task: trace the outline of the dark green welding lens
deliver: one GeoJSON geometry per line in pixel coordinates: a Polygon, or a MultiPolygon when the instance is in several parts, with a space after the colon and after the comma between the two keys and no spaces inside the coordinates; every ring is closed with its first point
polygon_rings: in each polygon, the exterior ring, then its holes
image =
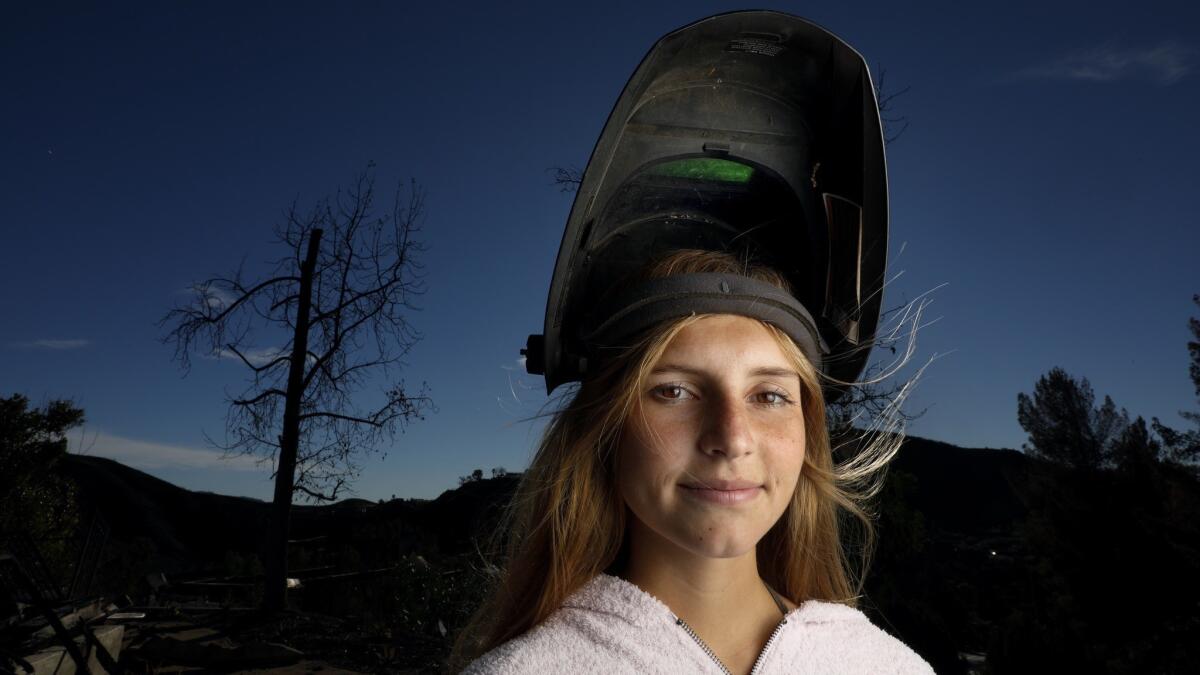
{"type": "Polygon", "coordinates": [[[657,165],[650,169],[649,173],[656,175],[695,180],[735,183],[747,183],[755,171],[752,167],[730,160],[706,157],[674,160],[657,165]]]}

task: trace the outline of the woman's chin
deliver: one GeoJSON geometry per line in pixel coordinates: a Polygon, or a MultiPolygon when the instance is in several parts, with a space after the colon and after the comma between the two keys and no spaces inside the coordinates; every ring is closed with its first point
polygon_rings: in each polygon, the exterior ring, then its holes
{"type": "Polygon", "coordinates": [[[739,558],[746,555],[754,550],[757,540],[749,540],[743,535],[720,536],[710,532],[699,536],[691,541],[686,547],[692,554],[707,558],[726,559],[739,558]]]}
{"type": "Polygon", "coordinates": [[[739,558],[753,552],[758,542],[766,533],[765,529],[760,532],[760,524],[742,514],[722,509],[717,515],[702,509],[699,513],[689,512],[683,517],[678,517],[646,525],[634,512],[631,524],[634,530],[632,537],[670,557],[722,559],[739,558]]]}

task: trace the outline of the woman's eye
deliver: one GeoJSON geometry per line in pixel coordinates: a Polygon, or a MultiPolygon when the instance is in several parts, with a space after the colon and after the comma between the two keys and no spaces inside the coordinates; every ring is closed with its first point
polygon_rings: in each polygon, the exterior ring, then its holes
{"type": "Polygon", "coordinates": [[[681,385],[668,385],[658,386],[655,390],[663,399],[672,401],[684,399],[686,391],[681,385]]]}
{"type": "MultiPolygon", "coordinates": [[[[672,384],[657,386],[654,391],[660,399],[673,402],[683,400],[691,396],[687,389],[680,385],[672,384]]],[[[768,407],[783,407],[792,403],[791,399],[784,392],[766,391],[756,395],[761,403],[768,407]]]]}
{"type": "Polygon", "coordinates": [[[760,395],[764,397],[772,397],[765,401],[766,405],[773,407],[777,407],[791,404],[791,399],[782,392],[770,391],[760,393],[760,395]]]}

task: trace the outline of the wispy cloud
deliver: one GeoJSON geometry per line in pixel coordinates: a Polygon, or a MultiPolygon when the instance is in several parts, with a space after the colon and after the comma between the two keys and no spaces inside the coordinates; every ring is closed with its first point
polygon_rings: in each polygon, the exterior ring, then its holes
{"type": "Polygon", "coordinates": [[[139,469],[183,468],[188,469],[220,469],[242,471],[263,471],[254,458],[247,456],[224,457],[220,451],[137,440],[99,432],[77,441],[72,441],[71,452],[108,458],[139,469]]]}
{"type": "Polygon", "coordinates": [[[1049,79],[1100,82],[1141,79],[1168,85],[1176,83],[1188,75],[1192,69],[1193,49],[1175,42],[1164,42],[1154,46],[1139,48],[1121,48],[1106,46],[1071,52],[1049,62],[1024,69],[1015,74],[1018,79],[1049,79]]]}
{"type": "Polygon", "coordinates": [[[237,297],[234,293],[214,283],[206,285],[202,283],[196,283],[177,290],[178,295],[188,296],[187,304],[191,306],[195,301],[199,300],[214,310],[220,310],[231,304],[237,297]]]}
{"type": "Polygon", "coordinates": [[[214,309],[222,309],[235,301],[236,296],[230,292],[216,285],[210,285],[206,286],[197,284],[184,291],[193,295],[202,297],[208,306],[214,309]]]}
{"type": "MultiPolygon", "coordinates": [[[[261,348],[238,349],[238,350],[253,366],[262,366],[288,353],[278,347],[266,347],[261,348]]],[[[222,359],[229,359],[241,362],[241,358],[231,350],[227,349],[222,349],[213,354],[213,358],[222,359]]]]}
{"type": "Polygon", "coordinates": [[[90,340],[84,339],[41,339],[25,342],[16,342],[10,343],[10,347],[24,349],[59,350],[57,351],[79,349],[85,347],[91,344],[90,340]]]}

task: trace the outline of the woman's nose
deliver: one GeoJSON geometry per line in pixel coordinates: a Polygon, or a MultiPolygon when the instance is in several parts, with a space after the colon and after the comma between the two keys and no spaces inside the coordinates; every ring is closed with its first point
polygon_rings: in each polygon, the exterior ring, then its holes
{"type": "Polygon", "coordinates": [[[753,432],[748,413],[741,401],[732,397],[713,397],[712,402],[703,412],[704,417],[703,426],[704,430],[701,437],[701,451],[707,454],[722,454],[729,460],[751,452],[753,447],[753,432]]]}

